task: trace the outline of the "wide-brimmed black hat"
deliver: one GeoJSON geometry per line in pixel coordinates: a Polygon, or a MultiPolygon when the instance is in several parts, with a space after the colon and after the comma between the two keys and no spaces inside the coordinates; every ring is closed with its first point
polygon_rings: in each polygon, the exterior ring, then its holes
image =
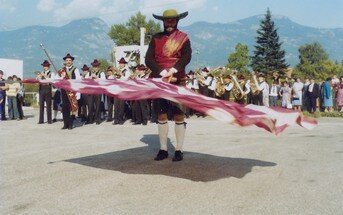
{"type": "Polygon", "coordinates": [[[101,63],[96,59],[94,59],[94,61],[90,64],[94,67],[98,67],[101,63]]]}
{"type": "Polygon", "coordinates": [[[45,61],[41,64],[43,67],[49,67],[50,65],[50,64],[47,60],[43,60],[45,61]]]}
{"type": "Polygon", "coordinates": [[[169,9],[164,11],[162,16],[153,14],[153,17],[159,20],[171,19],[175,18],[180,20],[181,19],[185,18],[188,14],[188,12],[186,12],[178,14],[178,12],[174,9],[169,9]]]}
{"type": "Polygon", "coordinates": [[[121,64],[127,64],[128,62],[122,57],[118,62],[121,64]]]}
{"type": "Polygon", "coordinates": [[[63,56],[63,60],[67,60],[65,59],[69,58],[73,61],[75,58],[74,57],[69,54],[71,53],[68,53],[64,58],[63,56]]]}
{"type": "Polygon", "coordinates": [[[81,69],[84,71],[89,71],[90,68],[89,68],[85,63],[81,69]]]}

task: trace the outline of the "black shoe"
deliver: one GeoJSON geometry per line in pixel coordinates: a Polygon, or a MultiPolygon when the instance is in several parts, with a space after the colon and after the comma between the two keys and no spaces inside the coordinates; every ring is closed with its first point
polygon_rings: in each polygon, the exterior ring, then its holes
{"type": "Polygon", "coordinates": [[[113,120],[111,119],[107,119],[106,122],[111,122],[113,120]]]}
{"type": "Polygon", "coordinates": [[[52,121],[53,123],[57,122],[57,119],[53,119],[52,121]]]}
{"type": "Polygon", "coordinates": [[[120,122],[117,124],[122,125],[126,122],[124,121],[118,121],[120,122]]]}
{"type": "Polygon", "coordinates": [[[141,124],[141,122],[134,122],[133,125],[137,125],[141,124]]]}
{"type": "Polygon", "coordinates": [[[182,152],[178,150],[177,152],[176,150],[173,158],[172,161],[175,161],[173,162],[178,161],[184,160],[183,159],[183,153],[182,152]]]}
{"type": "Polygon", "coordinates": [[[168,152],[164,150],[159,150],[158,154],[157,155],[154,159],[154,160],[158,161],[166,159],[168,156],[168,152]]]}
{"type": "Polygon", "coordinates": [[[73,128],[73,126],[68,126],[68,130],[72,130],[73,128]]]}
{"type": "Polygon", "coordinates": [[[97,121],[96,124],[96,125],[100,125],[101,123],[101,121],[97,121]]]}
{"type": "Polygon", "coordinates": [[[147,125],[147,121],[143,121],[142,123],[143,125],[147,125]]]}
{"type": "Polygon", "coordinates": [[[43,122],[39,122],[36,124],[45,124],[43,122]]]}
{"type": "Polygon", "coordinates": [[[63,130],[69,128],[67,126],[63,126],[61,129],[63,130]]]}
{"type": "Polygon", "coordinates": [[[52,124],[51,120],[50,122],[49,120],[48,124],[52,124]]]}
{"type": "Polygon", "coordinates": [[[119,121],[118,120],[114,120],[113,125],[115,125],[119,124],[119,121]]]}

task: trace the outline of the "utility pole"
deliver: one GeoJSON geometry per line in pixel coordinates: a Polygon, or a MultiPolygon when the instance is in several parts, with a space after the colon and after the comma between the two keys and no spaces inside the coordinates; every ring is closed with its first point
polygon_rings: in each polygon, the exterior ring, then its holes
{"type": "Polygon", "coordinates": [[[200,52],[198,48],[197,48],[195,52],[196,56],[196,67],[198,70],[199,66],[199,56],[200,52]]]}

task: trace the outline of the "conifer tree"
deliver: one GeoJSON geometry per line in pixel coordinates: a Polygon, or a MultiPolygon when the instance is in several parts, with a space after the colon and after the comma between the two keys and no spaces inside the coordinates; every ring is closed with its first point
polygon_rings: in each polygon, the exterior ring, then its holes
{"type": "Polygon", "coordinates": [[[282,42],[279,42],[279,37],[273,21],[271,15],[269,8],[268,9],[265,18],[261,20],[260,27],[257,31],[258,37],[257,35],[256,41],[257,45],[255,45],[254,56],[252,56],[252,67],[254,71],[266,73],[272,71],[278,71],[283,72],[281,71],[289,66],[286,62],[285,57],[285,51],[281,49],[282,42]]]}

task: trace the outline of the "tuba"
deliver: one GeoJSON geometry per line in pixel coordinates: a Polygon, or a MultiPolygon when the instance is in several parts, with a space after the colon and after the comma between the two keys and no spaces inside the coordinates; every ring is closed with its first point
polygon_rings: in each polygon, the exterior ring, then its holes
{"type": "Polygon", "coordinates": [[[235,71],[233,71],[230,75],[233,81],[234,85],[233,89],[232,90],[233,95],[236,100],[240,100],[243,99],[244,95],[243,88],[243,84],[241,85],[238,81],[238,79],[235,71]]]}
{"type": "Polygon", "coordinates": [[[252,71],[251,74],[252,75],[250,81],[250,88],[252,95],[257,95],[261,92],[260,91],[258,88],[259,85],[257,80],[256,75],[254,71],[252,71]]]}
{"type": "Polygon", "coordinates": [[[224,96],[223,95],[225,92],[225,85],[222,75],[220,74],[217,78],[216,76],[217,82],[216,81],[215,95],[218,97],[224,96]]]}

